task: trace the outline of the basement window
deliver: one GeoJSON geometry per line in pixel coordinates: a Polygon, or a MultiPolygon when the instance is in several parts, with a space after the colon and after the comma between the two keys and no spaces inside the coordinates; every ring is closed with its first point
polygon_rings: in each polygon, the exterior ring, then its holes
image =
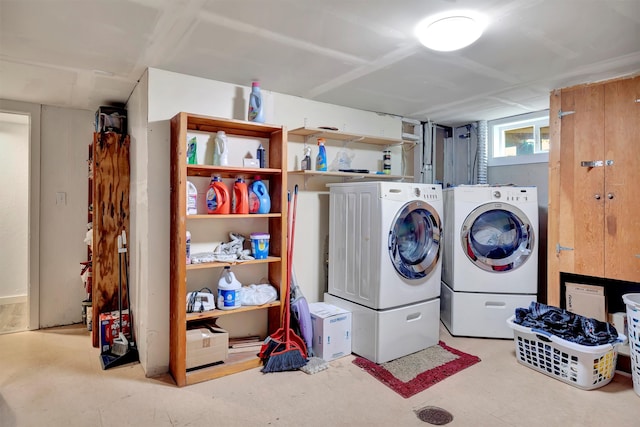
{"type": "Polygon", "coordinates": [[[509,117],[488,122],[488,133],[489,153],[488,166],[494,166],[548,162],[549,142],[549,110],[542,111],[509,117]]]}

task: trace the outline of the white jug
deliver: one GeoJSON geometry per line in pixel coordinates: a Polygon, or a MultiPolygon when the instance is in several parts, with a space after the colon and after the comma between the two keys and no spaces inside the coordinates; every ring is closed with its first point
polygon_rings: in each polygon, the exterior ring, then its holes
{"type": "Polygon", "coordinates": [[[215,138],[214,153],[213,166],[228,166],[228,147],[226,133],[223,131],[218,131],[215,138]]]}

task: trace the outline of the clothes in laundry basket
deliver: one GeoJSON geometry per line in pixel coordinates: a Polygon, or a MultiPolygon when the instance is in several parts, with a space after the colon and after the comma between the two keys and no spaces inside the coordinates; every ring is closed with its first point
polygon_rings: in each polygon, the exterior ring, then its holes
{"type": "Polygon", "coordinates": [[[618,333],[614,326],[608,323],[599,321],[595,319],[582,316],[557,307],[551,306],[536,302],[531,302],[529,308],[516,308],[515,313],[514,323],[530,328],[545,331],[568,341],[587,346],[594,346],[613,343],[618,340],[618,333]]]}

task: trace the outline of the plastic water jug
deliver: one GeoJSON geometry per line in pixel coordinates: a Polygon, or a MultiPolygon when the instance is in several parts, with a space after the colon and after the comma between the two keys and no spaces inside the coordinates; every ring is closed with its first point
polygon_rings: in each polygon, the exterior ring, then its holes
{"type": "Polygon", "coordinates": [[[233,272],[231,272],[230,267],[225,266],[218,283],[218,291],[217,308],[223,310],[229,310],[239,308],[241,307],[241,303],[240,290],[242,286],[240,282],[236,278],[233,272]]]}
{"type": "Polygon", "coordinates": [[[197,189],[193,183],[187,180],[187,215],[193,215],[197,214],[197,189]]]}
{"type": "Polygon", "coordinates": [[[248,116],[248,120],[252,122],[264,123],[264,119],[263,106],[259,82],[255,81],[252,84],[252,88],[249,99],[248,116]]]}
{"type": "Polygon", "coordinates": [[[219,176],[214,176],[211,180],[209,188],[206,195],[207,211],[210,214],[229,214],[231,201],[229,191],[227,187],[219,176]]]}
{"type": "Polygon", "coordinates": [[[258,175],[256,176],[249,189],[249,213],[256,214],[265,214],[270,212],[270,197],[267,188],[258,175]]]}
{"type": "Polygon", "coordinates": [[[236,214],[249,214],[249,205],[248,188],[243,178],[238,178],[235,182],[233,187],[233,191],[231,209],[231,213],[236,214]]]}
{"type": "Polygon", "coordinates": [[[218,131],[214,141],[214,145],[213,166],[229,166],[228,155],[228,146],[226,134],[224,131],[218,131]]]}

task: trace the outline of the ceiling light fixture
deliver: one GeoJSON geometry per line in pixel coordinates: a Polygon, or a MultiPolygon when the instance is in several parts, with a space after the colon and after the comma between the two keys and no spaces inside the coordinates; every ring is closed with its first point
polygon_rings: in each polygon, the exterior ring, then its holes
{"type": "Polygon", "coordinates": [[[486,26],[486,19],[480,14],[474,12],[462,11],[455,11],[435,15],[423,19],[415,28],[414,33],[420,42],[429,49],[440,51],[454,51],[465,47],[476,41],[482,34],[486,26]]]}

